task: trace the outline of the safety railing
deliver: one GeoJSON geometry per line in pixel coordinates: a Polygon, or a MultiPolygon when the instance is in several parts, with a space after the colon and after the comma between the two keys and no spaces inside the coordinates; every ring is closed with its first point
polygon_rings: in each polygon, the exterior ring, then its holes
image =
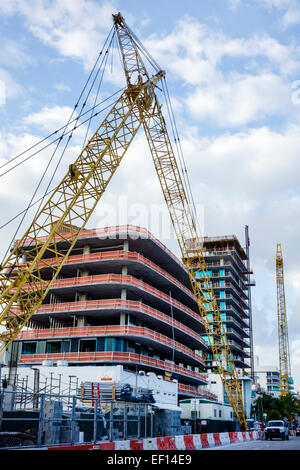
{"type": "Polygon", "coordinates": [[[141,355],[135,353],[121,352],[72,352],[70,353],[57,353],[35,354],[24,354],[20,356],[20,363],[24,364],[41,363],[46,360],[55,361],[65,360],[71,363],[81,363],[92,362],[107,363],[134,364],[145,365],[157,370],[172,372],[184,377],[192,378],[198,382],[207,383],[207,380],[205,376],[197,372],[169,362],[147,356],[141,355]]]}
{"type": "MultiPolygon", "coordinates": [[[[66,312],[73,313],[83,311],[87,312],[93,310],[124,310],[135,311],[144,314],[171,326],[182,333],[185,333],[188,338],[192,337],[203,346],[206,347],[206,343],[198,333],[177,320],[153,308],[146,305],[141,302],[116,299],[109,299],[107,300],[97,300],[74,302],[55,304],[44,304],[37,310],[36,314],[66,312]]],[[[43,330],[24,330],[18,334],[18,339],[39,338],[44,335],[43,330]]],[[[60,335],[60,329],[51,329],[55,334],[60,335]]],[[[197,319],[201,325],[201,320],[200,316],[196,316],[197,319]]]]}
{"type": "Polygon", "coordinates": [[[174,350],[179,351],[196,360],[204,366],[204,362],[198,354],[186,346],[168,337],[148,328],[131,326],[123,326],[113,325],[111,326],[103,326],[81,327],[37,330],[24,332],[21,336],[28,339],[34,337],[35,333],[39,333],[35,337],[42,338],[55,338],[59,337],[61,338],[93,336],[129,336],[137,338],[145,337],[145,338],[153,340],[154,342],[163,344],[174,350]]]}
{"type": "Polygon", "coordinates": [[[73,445],[87,443],[104,442],[134,438],[153,437],[154,433],[154,413],[152,404],[111,400],[106,400],[96,397],[91,400],[78,395],[53,395],[41,393],[21,392],[2,389],[0,393],[0,423],[1,427],[0,440],[0,449],[25,448],[42,448],[49,445],[73,445]]]}

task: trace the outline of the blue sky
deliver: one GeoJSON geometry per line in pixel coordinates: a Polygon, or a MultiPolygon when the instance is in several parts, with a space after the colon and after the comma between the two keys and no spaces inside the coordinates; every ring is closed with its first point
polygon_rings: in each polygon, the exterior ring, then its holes
{"type": "MultiPolygon", "coordinates": [[[[261,363],[277,363],[275,260],[276,243],[281,241],[284,252],[292,370],[296,383],[296,388],[300,390],[300,321],[299,317],[300,257],[298,246],[300,225],[299,163],[300,137],[300,2],[296,0],[185,0],[138,1],[54,0],[0,0],[0,27],[2,42],[0,56],[0,164],[64,124],[70,115],[94,61],[112,25],[111,14],[120,10],[129,24],[167,74],[167,79],[196,204],[202,208],[201,227],[205,235],[236,234],[244,245],[244,225],[249,224],[252,264],[257,282],[252,294],[253,304],[255,353],[259,355],[261,363]]],[[[108,216],[124,197],[131,213],[120,213],[120,221],[144,225],[160,236],[141,213],[143,208],[163,206],[163,200],[144,137],[139,133],[90,224],[98,226],[115,221],[108,216]]],[[[23,168],[2,178],[0,189],[2,223],[24,209],[43,170],[47,156],[33,159],[23,168]]],[[[113,67],[105,76],[102,98],[122,87],[124,82],[115,52],[113,67]]],[[[83,132],[74,141],[59,175],[80,149],[83,132]]],[[[1,246],[6,247],[14,232],[16,225],[0,230],[1,246]]],[[[177,245],[166,236],[161,237],[176,253],[177,245]]]]}

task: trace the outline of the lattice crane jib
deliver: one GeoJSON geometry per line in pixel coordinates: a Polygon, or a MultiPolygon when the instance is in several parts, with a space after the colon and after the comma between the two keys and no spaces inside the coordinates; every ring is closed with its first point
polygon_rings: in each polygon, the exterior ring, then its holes
{"type": "Polygon", "coordinates": [[[277,298],[277,309],[278,331],[279,366],[280,372],[280,391],[282,396],[289,394],[289,377],[291,376],[290,357],[289,351],[288,328],[285,294],[284,279],[284,267],[282,249],[281,244],[277,242],[276,251],[276,276],[277,298]]]}
{"type": "Polygon", "coordinates": [[[225,392],[243,430],[247,429],[246,424],[241,389],[233,358],[205,262],[200,239],[197,232],[196,225],[167,130],[166,125],[156,93],[157,84],[164,80],[165,73],[160,70],[150,77],[144,64],[137,44],[128,28],[122,15],[113,15],[114,25],[121,51],[127,87],[115,104],[59,185],[35,218],[28,230],[18,242],[2,265],[0,273],[0,302],[1,306],[0,325],[6,327],[6,331],[0,334],[0,339],[3,343],[2,352],[9,346],[40,305],[57,277],[62,266],[75,244],[139,128],[143,125],[156,170],[179,244],[183,261],[186,267],[206,330],[212,351],[214,364],[221,377],[225,392]],[[46,267],[52,271],[51,279],[45,280],[42,272],[46,267]],[[55,257],[56,265],[47,263],[48,256],[55,257]],[[67,246],[67,250],[60,251],[61,241],[67,246]],[[196,271],[201,276],[196,279],[196,271]]]}
{"type": "MultiPolygon", "coordinates": [[[[0,335],[2,346],[2,351],[8,347],[42,302],[59,273],[62,266],[75,244],[81,232],[89,219],[129,146],[141,125],[141,112],[145,108],[148,96],[147,89],[149,82],[147,81],[124,91],[79,156],[70,167],[69,171],[60,183],[39,212],[26,232],[16,243],[13,249],[2,265],[0,273],[0,302],[1,306],[0,325],[6,328],[0,335]],[[51,269],[52,274],[47,281],[41,273],[45,268],[51,269]],[[50,256],[55,259],[56,265],[48,263],[46,258],[50,256]],[[59,251],[64,241],[64,252],[59,251]]],[[[152,77],[153,83],[161,79],[161,74],[159,73],[152,77]]]]}
{"type": "MultiPolygon", "coordinates": [[[[199,311],[204,322],[215,365],[221,377],[226,394],[236,414],[242,429],[246,429],[246,421],[242,397],[241,387],[226,334],[203,255],[201,241],[198,235],[196,225],[169,136],[166,125],[155,90],[155,86],[151,86],[153,99],[149,108],[143,112],[143,125],[155,167],[169,212],[181,251],[182,259],[186,267],[194,293],[198,303],[199,311]],[[196,271],[200,277],[196,279],[196,271]]],[[[138,48],[122,16],[119,14],[114,17],[115,26],[117,31],[128,87],[142,76],[149,77],[138,52],[138,48]],[[136,64],[131,60],[136,56],[136,64]]]]}

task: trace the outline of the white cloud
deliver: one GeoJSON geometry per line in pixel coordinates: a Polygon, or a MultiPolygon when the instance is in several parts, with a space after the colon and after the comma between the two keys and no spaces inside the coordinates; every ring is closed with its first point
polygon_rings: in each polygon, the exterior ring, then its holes
{"type": "Polygon", "coordinates": [[[262,0],[264,1],[259,0],[258,2],[260,6],[262,5],[269,10],[276,9],[283,13],[280,19],[280,22],[283,27],[286,28],[293,26],[300,23],[300,2],[297,0],[262,0]]]}
{"type": "Polygon", "coordinates": [[[237,9],[241,4],[241,0],[227,0],[228,7],[233,11],[237,10],[237,9]]]}
{"type": "Polygon", "coordinates": [[[185,83],[185,96],[180,98],[188,107],[188,111],[202,121],[222,127],[239,126],[257,121],[260,122],[274,116],[296,117],[298,111],[292,103],[292,82],[300,71],[299,59],[300,55],[300,48],[292,43],[285,45],[266,34],[255,34],[248,38],[230,38],[220,31],[211,29],[195,20],[187,16],[177,23],[173,31],[165,36],[152,35],[144,41],[148,50],[170,73],[172,77],[176,76],[185,83]],[[225,66],[228,60],[231,67],[225,66]]]}
{"type": "Polygon", "coordinates": [[[22,85],[17,82],[13,77],[11,73],[4,69],[0,68],[0,81],[3,82],[5,91],[5,102],[6,100],[7,99],[14,98],[18,97],[24,93],[24,89],[22,85]]]}
{"type": "Polygon", "coordinates": [[[274,115],[281,115],[290,108],[292,109],[290,86],[284,82],[281,78],[276,75],[267,73],[263,73],[255,76],[237,74],[233,74],[226,79],[222,80],[213,87],[198,87],[188,95],[186,101],[189,111],[201,120],[205,121],[209,119],[220,127],[239,126],[255,121],[263,121],[267,116],[274,115]]]}
{"type": "Polygon", "coordinates": [[[67,91],[67,92],[71,91],[71,88],[63,83],[58,83],[54,85],[54,88],[59,91],[67,91]]]}
{"type": "MultiPolygon", "coordinates": [[[[35,126],[42,130],[47,132],[51,132],[65,125],[68,121],[73,112],[72,108],[67,106],[54,106],[52,107],[46,106],[38,112],[30,114],[23,119],[23,121],[26,125],[35,126]]],[[[76,113],[74,113],[73,118],[76,118],[76,113]]]]}
{"type": "Polygon", "coordinates": [[[4,67],[18,68],[32,63],[35,60],[28,53],[24,51],[23,45],[18,42],[10,40],[4,40],[1,45],[0,54],[0,65],[4,67]]]}
{"type": "Polygon", "coordinates": [[[9,0],[6,2],[1,2],[0,7],[0,11],[5,15],[21,14],[24,17],[30,31],[37,37],[46,44],[57,49],[60,54],[82,60],[86,68],[90,69],[97,55],[105,37],[112,24],[112,14],[115,10],[112,2],[105,2],[100,5],[96,2],[87,0],[55,0],[52,2],[34,0],[30,2],[25,2],[21,0],[9,0]]]}

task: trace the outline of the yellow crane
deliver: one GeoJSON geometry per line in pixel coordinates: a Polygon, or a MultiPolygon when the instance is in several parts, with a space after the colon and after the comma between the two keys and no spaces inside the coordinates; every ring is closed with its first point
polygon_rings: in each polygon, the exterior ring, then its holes
{"type": "Polygon", "coordinates": [[[70,167],[68,172],[36,216],[27,231],[15,244],[11,252],[1,267],[0,278],[0,303],[1,307],[0,324],[6,328],[0,335],[3,351],[9,346],[43,301],[75,244],[140,127],[144,128],[154,164],[179,244],[183,261],[186,267],[204,325],[213,356],[213,364],[221,377],[225,392],[243,431],[247,428],[240,383],[206,265],[194,215],[172,146],[156,91],[158,84],[164,86],[165,72],[161,70],[149,77],[140,52],[142,47],[133,36],[120,12],[113,16],[114,26],[120,48],[127,86],[78,157],[70,167]],[[68,251],[60,252],[59,245],[62,240],[68,244],[68,251]],[[56,265],[48,264],[46,259],[51,256],[56,258],[56,265]],[[52,271],[52,275],[45,278],[43,271],[46,267],[52,271]],[[196,279],[196,272],[202,275],[196,279]]]}
{"type": "Polygon", "coordinates": [[[290,356],[289,351],[288,328],[286,306],[285,296],[284,277],[283,257],[281,244],[277,242],[276,251],[276,274],[277,296],[277,307],[278,329],[279,360],[280,376],[280,392],[283,397],[289,393],[289,381],[291,377],[290,356]]]}

